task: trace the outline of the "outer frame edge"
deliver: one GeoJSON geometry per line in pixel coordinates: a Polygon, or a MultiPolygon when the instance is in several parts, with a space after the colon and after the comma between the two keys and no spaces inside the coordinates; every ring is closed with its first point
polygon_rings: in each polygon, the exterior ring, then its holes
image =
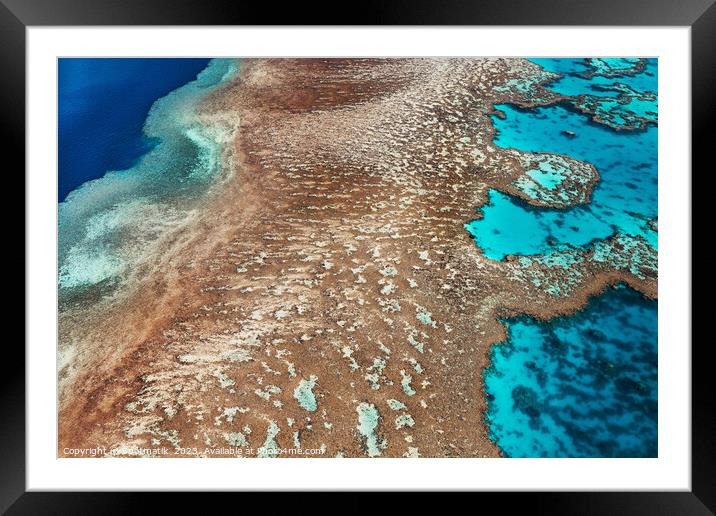
{"type": "MultiPolygon", "coordinates": [[[[693,455],[693,493],[632,493],[532,494],[518,496],[524,501],[530,500],[533,512],[540,513],[551,505],[564,509],[591,506],[590,515],[607,507],[606,502],[616,512],[640,508],[653,514],[665,514],[678,508],[680,514],[707,514],[715,507],[714,478],[715,435],[714,412],[709,397],[716,389],[708,360],[698,360],[702,351],[695,347],[693,365],[693,448],[699,452],[693,455]],[[545,499],[560,502],[542,504],[545,499]]],[[[89,15],[77,12],[79,1],[61,0],[64,5],[75,5],[60,16],[55,8],[37,12],[48,4],[40,0],[25,0],[30,6],[30,12],[17,8],[18,2],[4,0],[0,5],[0,31],[3,41],[0,51],[0,60],[6,81],[0,93],[0,105],[3,109],[3,145],[20,158],[16,162],[24,168],[24,147],[20,143],[25,137],[24,101],[25,97],[25,25],[63,25],[68,20],[73,24],[107,24],[108,15],[101,14],[102,5],[112,4],[111,14],[117,10],[117,3],[110,0],[89,4],[95,6],[89,15]]],[[[61,508],[87,511],[103,500],[104,509],[110,503],[118,509],[122,508],[119,494],[99,494],[75,495],[68,493],[25,493],[25,441],[24,353],[20,352],[20,366],[4,375],[0,392],[3,410],[19,418],[16,422],[9,419],[0,428],[0,437],[5,455],[0,472],[0,513],[12,506],[10,512],[16,514],[52,512],[67,513],[61,508]]],[[[714,142],[714,125],[708,121],[708,115],[714,112],[716,97],[711,86],[715,83],[716,60],[713,54],[716,44],[716,3],[694,0],[688,13],[699,12],[695,19],[684,22],[683,15],[661,24],[666,25],[692,25],[692,68],[693,72],[692,103],[699,111],[693,111],[693,161],[708,159],[705,142],[714,142]]],[[[132,1],[122,16],[113,19],[113,23],[151,24],[148,20],[155,16],[132,8],[132,1]]],[[[168,12],[164,24],[180,24],[192,15],[193,1],[181,0],[181,7],[174,17],[168,12]]],[[[417,16],[424,21],[433,14],[429,9],[417,16]]],[[[396,13],[386,13],[385,19],[395,23],[396,13]]],[[[489,17],[488,24],[495,24],[499,17],[489,17]]],[[[590,18],[591,24],[603,24],[600,19],[590,18]]],[[[637,19],[626,17],[637,24],[646,24],[637,19]]],[[[454,15],[465,19],[458,8],[454,15]]],[[[475,16],[470,16],[464,23],[472,23],[475,16]]],[[[234,19],[229,16],[226,23],[233,23],[234,19]]],[[[407,14],[405,20],[416,19],[407,14]]]]}
{"type": "MultiPolygon", "coordinates": [[[[691,30],[692,46],[692,181],[696,178],[695,171],[699,170],[702,175],[699,179],[706,186],[706,175],[713,163],[710,151],[716,138],[716,131],[712,116],[716,110],[716,93],[713,86],[716,81],[716,4],[712,4],[694,23],[691,30]]],[[[692,491],[711,512],[716,512],[716,438],[716,411],[713,404],[713,394],[716,390],[716,384],[708,355],[708,339],[692,339],[692,491]]],[[[692,320],[709,320],[708,306],[694,302],[692,320]]],[[[702,202],[692,203],[698,206],[708,205],[709,199],[702,199],[702,202]]],[[[708,191],[705,187],[691,191],[701,192],[708,191]]],[[[692,216],[692,226],[700,220],[692,216]]]]}
{"type": "MultiPolygon", "coordinates": [[[[24,152],[25,128],[25,26],[17,16],[3,4],[0,4],[0,33],[3,39],[0,48],[0,67],[3,71],[3,83],[0,89],[0,109],[2,113],[0,120],[0,143],[7,164],[9,189],[14,192],[13,197],[25,192],[25,156],[24,152]]],[[[4,417],[0,429],[0,440],[3,458],[0,462],[0,513],[5,510],[25,491],[25,358],[24,347],[20,347],[17,337],[6,341],[3,373],[0,377],[0,404],[4,417]]],[[[10,254],[11,267],[15,271],[25,267],[25,225],[9,224],[5,226],[8,236],[13,232],[22,243],[21,251],[10,254]]],[[[24,293],[21,306],[25,307],[24,293]]],[[[13,327],[8,323],[8,329],[13,327]]]]}

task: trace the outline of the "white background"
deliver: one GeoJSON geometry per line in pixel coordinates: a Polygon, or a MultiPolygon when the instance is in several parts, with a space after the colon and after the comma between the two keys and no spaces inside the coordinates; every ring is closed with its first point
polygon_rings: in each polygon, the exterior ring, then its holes
{"type": "Polygon", "coordinates": [[[313,488],[438,489],[690,490],[690,483],[690,179],[690,28],[311,28],[42,28],[28,28],[27,180],[28,273],[27,286],[27,490],[66,489],[309,489],[313,488]],[[569,57],[628,56],[659,57],[659,459],[293,459],[289,460],[221,459],[56,459],[56,179],[57,91],[56,60],[58,56],[185,56],[208,57],[284,56],[545,56],[569,57]]]}

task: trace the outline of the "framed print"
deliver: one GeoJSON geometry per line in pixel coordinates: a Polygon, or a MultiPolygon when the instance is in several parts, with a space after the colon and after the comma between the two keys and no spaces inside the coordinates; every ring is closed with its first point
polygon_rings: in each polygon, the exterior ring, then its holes
{"type": "Polygon", "coordinates": [[[691,172],[711,134],[714,8],[710,3],[592,5],[452,5],[366,9],[348,26],[299,16],[280,26],[291,15],[232,5],[211,12],[189,2],[171,8],[161,0],[139,9],[99,1],[87,6],[67,0],[61,9],[39,2],[4,2],[3,17],[7,141],[26,169],[26,371],[6,377],[8,459],[4,463],[4,507],[17,514],[42,512],[66,503],[65,513],[83,512],[83,496],[63,498],[59,491],[115,491],[90,502],[125,507],[123,491],[390,490],[532,491],[522,499],[549,512],[582,510],[708,514],[713,508],[713,382],[691,333],[691,172]],[[590,491],[554,496],[549,503],[539,491],[590,491]]]}

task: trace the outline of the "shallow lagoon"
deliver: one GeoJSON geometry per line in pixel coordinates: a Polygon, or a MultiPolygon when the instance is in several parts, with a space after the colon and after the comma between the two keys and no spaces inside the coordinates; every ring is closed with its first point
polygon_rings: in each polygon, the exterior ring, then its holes
{"type": "MultiPolygon", "coordinates": [[[[600,175],[600,180],[593,190],[590,204],[564,209],[534,208],[525,202],[495,190],[490,191],[488,204],[482,208],[483,218],[471,222],[465,226],[488,258],[499,260],[510,254],[520,255],[543,254],[556,250],[583,246],[597,239],[604,239],[616,233],[643,236],[653,247],[657,248],[657,233],[649,227],[648,222],[657,217],[657,128],[653,125],[642,131],[616,131],[590,121],[588,116],[558,105],[523,110],[511,105],[497,105],[505,115],[504,119],[492,117],[497,131],[495,142],[498,146],[532,152],[549,152],[561,154],[589,162],[595,166],[600,175]],[[566,135],[566,131],[574,132],[574,136],[566,135]]],[[[652,85],[656,91],[656,76],[652,85]]]]}
{"type": "Polygon", "coordinates": [[[491,368],[486,371],[485,382],[489,400],[488,422],[494,439],[505,455],[512,457],[655,457],[657,453],[657,302],[646,300],[629,288],[620,287],[591,300],[585,309],[572,316],[559,318],[546,323],[525,317],[508,320],[510,339],[493,347],[491,368]]]}
{"type": "Polygon", "coordinates": [[[590,78],[582,77],[583,73],[590,70],[582,58],[532,58],[531,61],[541,66],[548,71],[565,75],[561,78],[547,85],[549,89],[565,96],[576,96],[584,94],[611,96],[616,96],[616,92],[603,90],[599,86],[606,86],[618,82],[626,85],[638,91],[651,91],[656,92],[656,87],[658,71],[658,60],[648,58],[645,70],[639,74],[615,78],[596,75],[590,78]]]}
{"type": "MultiPolygon", "coordinates": [[[[657,302],[645,299],[623,286],[591,300],[581,312],[545,323],[525,317],[505,321],[509,330],[508,340],[493,347],[491,368],[485,372],[485,387],[488,398],[487,420],[492,437],[505,455],[513,457],[652,457],[657,455],[657,302]]],[[[648,222],[657,218],[657,127],[649,126],[643,131],[617,131],[591,121],[589,116],[560,105],[523,110],[511,105],[499,105],[506,117],[494,117],[496,145],[531,152],[552,152],[591,162],[601,174],[589,204],[561,210],[538,208],[495,190],[489,192],[489,203],[482,208],[483,218],[465,225],[487,257],[500,260],[509,255],[548,255],[557,250],[586,246],[616,234],[639,235],[656,249],[659,240],[648,222]]],[[[541,59],[536,61],[549,70],[568,75],[548,87],[565,95],[600,95],[613,98],[615,92],[600,87],[619,81],[640,92],[656,92],[656,60],[650,60],[642,74],[614,79],[595,75],[590,80],[576,75],[587,70],[581,59],[541,59]]],[[[545,188],[556,188],[562,179],[549,171],[532,171],[528,174],[545,188]]],[[[656,110],[656,98],[653,105],[637,109],[656,110]]]]}

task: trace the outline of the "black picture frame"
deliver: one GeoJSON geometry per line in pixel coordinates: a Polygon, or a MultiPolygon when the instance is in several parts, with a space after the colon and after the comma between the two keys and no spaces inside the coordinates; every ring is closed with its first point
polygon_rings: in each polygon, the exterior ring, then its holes
{"type": "MultiPolygon", "coordinates": [[[[692,160],[695,168],[712,162],[707,149],[716,139],[716,132],[711,118],[716,111],[716,7],[713,0],[543,0],[512,0],[462,1],[458,0],[364,1],[339,11],[335,2],[288,3],[244,2],[237,0],[35,0],[0,0],[0,60],[3,78],[0,97],[4,154],[24,170],[25,104],[25,29],[29,26],[54,25],[345,25],[612,25],[690,26],[692,41],[692,160]]],[[[712,514],[716,511],[716,476],[715,472],[716,440],[716,421],[712,395],[716,389],[710,362],[707,357],[710,340],[694,340],[692,351],[692,492],[664,492],[483,494],[484,499],[499,502],[501,510],[528,506],[531,513],[606,514],[712,514]]],[[[5,345],[5,369],[0,377],[0,406],[5,417],[0,425],[0,510],[9,514],[57,514],[132,513],[156,495],[120,493],[25,493],[25,355],[17,341],[6,340],[5,345]]],[[[162,496],[162,502],[187,504],[186,496],[162,496]]]]}

